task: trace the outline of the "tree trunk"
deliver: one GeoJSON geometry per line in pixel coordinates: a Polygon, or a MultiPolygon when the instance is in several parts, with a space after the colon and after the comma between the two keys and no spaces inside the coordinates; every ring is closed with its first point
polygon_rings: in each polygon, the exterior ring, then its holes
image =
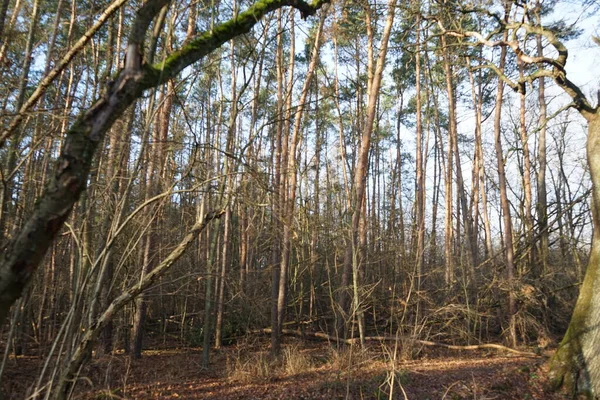
{"type": "Polygon", "coordinates": [[[593,197],[592,214],[594,232],[590,256],[587,269],[577,302],[574,309],[568,329],[559,347],[550,362],[550,375],[551,383],[554,389],[562,388],[574,395],[582,394],[591,399],[596,399],[600,397],[600,354],[598,350],[600,346],[600,292],[598,288],[600,284],[600,112],[597,108],[595,113],[588,118],[587,158],[592,182],[593,197]]]}
{"type": "MultiPolygon", "coordinates": [[[[352,208],[352,222],[350,236],[346,249],[342,284],[349,281],[348,277],[353,276],[354,300],[353,298],[354,312],[359,312],[356,308],[359,303],[358,295],[358,277],[360,256],[359,227],[366,190],[368,163],[372,133],[373,133],[380,87],[387,54],[388,44],[396,9],[394,0],[390,0],[388,4],[388,13],[380,44],[380,49],[374,69],[369,67],[368,76],[368,100],[365,125],[362,132],[361,141],[356,167],[354,171],[354,192],[352,208]],[[347,258],[350,254],[352,262],[348,265],[347,258]]],[[[347,316],[352,314],[349,309],[345,309],[347,316]]],[[[371,55],[369,61],[370,65],[372,61],[371,55]]],[[[367,8],[372,7],[367,4],[367,8]]],[[[348,303],[343,306],[348,307],[348,303]]],[[[361,334],[361,343],[363,342],[361,334]]]]}
{"type": "MultiPolygon", "coordinates": [[[[479,70],[479,79],[476,87],[472,69],[469,67],[469,79],[471,86],[471,91],[476,119],[475,124],[475,149],[473,174],[474,186],[478,187],[477,194],[481,193],[481,198],[482,216],[484,225],[485,237],[486,258],[491,257],[493,253],[491,229],[491,225],[488,214],[488,208],[487,195],[485,183],[485,165],[483,153],[482,132],[482,113],[483,115],[481,70],[479,70]]],[[[479,195],[476,195],[473,200],[474,207],[478,208],[479,195]]],[[[478,224],[478,218],[474,218],[473,224],[475,228],[478,224]]],[[[470,65],[470,60],[467,56],[467,64],[470,65]]]]}
{"type": "MultiPolygon", "coordinates": [[[[3,186],[0,198],[0,245],[5,245],[4,241],[5,237],[10,238],[10,234],[5,236],[5,231],[8,226],[9,231],[11,227],[7,218],[10,214],[14,215],[18,211],[11,209],[10,205],[13,200],[13,193],[16,185],[15,176],[17,175],[14,170],[17,165],[19,149],[23,137],[23,133],[20,129],[12,139],[9,146],[6,167],[2,174],[3,186]]],[[[39,19],[39,0],[34,0],[30,27],[28,33],[18,91],[15,109],[19,110],[24,102],[28,85],[31,66],[33,59],[32,55],[35,38],[37,32],[39,19]]],[[[16,217],[12,219],[12,228],[19,228],[19,223],[16,217]]]]}
{"type": "MultiPolygon", "coordinates": [[[[309,65],[294,118],[294,124],[289,149],[287,156],[286,174],[282,176],[282,184],[283,195],[282,200],[283,213],[282,217],[284,223],[283,230],[282,247],[277,305],[277,322],[273,329],[278,331],[272,335],[273,355],[279,355],[281,343],[281,330],[283,326],[287,304],[287,290],[291,248],[291,234],[296,200],[297,180],[297,167],[298,149],[301,138],[302,120],[307,103],[308,95],[319,58],[322,34],[327,8],[321,14],[316,32],[309,65]]],[[[292,40],[290,46],[291,54],[294,54],[294,41],[292,40]]],[[[293,64],[290,58],[290,70],[293,71],[293,64]]],[[[290,76],[290,84],[293,80],[293,76],[290,76]]],[[[291,25],[293,36],[293,21],[291,25]]],[[[290,86],[288,94],[292,91],[290,86]]]]}
{"type": "MultiPolygon", "coordinates": [[[[147,183],[145,197],[146,201],[160,193],[162,189],[161,177],[163,173],[162,164],[166,157],[166,150],[165,146],[168,137],[170,116],[173,102],[174,90],[172,82],[167,82],[160,102],[153,134],[152,146],[148,148],[148,155],[149,161],[147,165],[146,178],[147,183]]],[[[152,220],[148,224],[148,230],[145,237],[142,263],[142,277],[150,272],[154,267],[159,249],[157,236],[160,229],[158,225],[159,216],[161,212],[161,204],[157,204],[150,212],[152,220]]],[[[141,293],[136,302],[137,306],[132,331],[132,348],[131,357],[140,359],[142,352],[142,344],[148,304],[145,293],[141,293]]]]}
{"type": "MultiPolygon", "coordinates": [[[[0,266],[0,323],[4,322],[11,306],[22,294],[49,247],[58,235],[75,204],[86,187],[93,156],[107,131],[129,106],[148,89],[159,85],[178,75],[184,68],[206,56],[232,38],[248,32],[266,14],[288,4],[302,11],[304,16],[313,15],[327,0],[317,0],[311,5],[299,0],[263,0],[251,6],[236,18],[223,23],[210,32],[206,32],[170,55],[165,61],[154,66],[148,65],[133,57],[101,97],[96,100],[90,108],[80,114],[69,130],[54,171],[43,195],[37,200],[35,210],[21,229],[12,236],[12,240],[6,245],[0,266]]],[[[133,25],[128,51],[135,55],[152,20],[167,2],[163,0],[150,0],[140,8],[133,25]]]]}
{"type": "Polygon", "coordinates": [[[217,298],[217,306],[215,334],[215,348],[220,348],[222,345],[222,332],[224,309],[225,282],[229,259],[229,251],[231,231],[231,206],[227,206],[225,216],[222,248],[221,267],[218,283],[218,290],[216,294],[217,298]]]}
{"type": "MultiPolygon", "coordinates": [[[[416,160],[415,193],[416,213],[415,217],[416,231],[416,236],[415,257],[416,265],[415,269],[417,277],[417,291],[421,291],[421,282],[423,274],[423,269],[425,261],[425,207],[426,197],[424,156],[423,141],[422,116],[421,69],[421,44],[420,13],[417,13],[417,19],[415,61],[415,70],[416,128],[416,160]]],[[[417,305],[417,313],[419,308],[417,305]]]]}
{"type": "MultiPolygon", "coordinates": [[[[502,146],[501,130],[502,105],[504,89],[504,84],[499,78],[496,99],[496,106],[494,120],[495,149],[497,162],[502,216],[503,228],[503,240],[505,248],[506,276],[508,283],[508,340],[510,345],[516,347],[516,302],[514,290],[515,273],[512,225],[509,199],[508,199],[506,178],[504,160],[504,154],[502,146]]],[[[499,70],[503,72],[506,61],[507,50],[504,46],[501,50],[499,65],[499,70]]],[[[511,5],[508,3],[505,4],[505,17],[507,20],[511,5]]],[[[504,40],[508,40],[508,33],[504,33],[504,40]]]]}
{"type": "MultiPolygon", "coordinates": [[[[549,240],[548,223],[546,176],[547,162],[546,137],[547,135],[547,109],[545,93],[545,80],[542,76],[538,81],[539,124],[538,147],[538,155],[537,153],[538,165],[536,178],[537,190],[537,194],[536,211],[538,223],[538,230],[540,237],[539,249],[540,265],[533,272],[535,278],[547,271],[548,265],[549,240]]],[[[543,58],[544,54],[541,35],[536,35],[536,42],[537,56],[543,58]]],[[[536,6],[536,23],[541,25],[540,13],[541,9],[540,0],[538,0],[536,6]]]]}
{"type": "MultiPolygon", "coordinates": [[[[279,356],[281,340],[278,327],[279,319],[278,308],[281,268],[283,221],[285,209],[284,204],[285,199],[283,170],[286,166],[287,140],[288,135],[284,126],[284,119],[283,114],[286,103],[284,97],[291,98],[291,94],[286,93],[283,52],[283,40],[281,32],[283,32],[283,14],[281,9],[278,14],[278,30],[276,59],[277,81],[277,119],[274,158],[275,170],[273,182],[274,189],[273,198],[273,239],[271,259],[272,266],[271,293],[271,321],[272,325],[271,346],[271,356],[279,356]]],[[[293,59],[289,67],[293,68],[293,59]]]]}
{"type": "MultiPolygon", "coordinates": [[[[531,165],[531,161],[528,140],[526,121],[526,84],[519,85],[519,102],[520,106],[519,115],[519,130],[521,141],[523,161],[523,167],[522,178],[524,195],[523,198],[524,219],[526,264],[524,271],[534,271],[535,255],[532,207],[531,165]]],[[[522,62],[518,60],[519,77],[523,79],[524,73],[524,67],[522,62]]],[[[540,274],[534,273],[535,277],[540,274]]]]}
{"type": "MultiPolygon", "coordinates": [[[[457,187],[457,201],[460,206],[456,208],[462,212],[464,230],[466,234],[467,260],[469,275],[465,280],[473,284],[475,281],[475,267],[477,263],[477,244],[473,234],[473,225],[469,214],[466,196],[458,146],[458,134],[456,110],[456,102],[454,76],[445,36],[441,36],[444,69],[446,78],[446,89],[448,98],[449,140],[452,150],[448,150],[449,168],[447,175],[448,179],[452,179],[452,163],[450,159],[453,153],[456,165],[457,187]]],[[[446,203],[450,207],[450,201],[446,203]]],[[[456,224],[461,224],[458,220],[456,224]]]]}

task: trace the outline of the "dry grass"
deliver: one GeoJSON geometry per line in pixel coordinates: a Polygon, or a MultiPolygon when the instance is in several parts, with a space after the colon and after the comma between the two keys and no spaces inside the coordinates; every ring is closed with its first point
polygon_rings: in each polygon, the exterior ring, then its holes
{"type": "MultiPolygon", "coordinates": [[[[564,400],[562,395],[543,392],[547,381],[547,372],[543,358],[505,356],[484,351],[460,352],[427,347],[419,360],[401,360],[396,346],[370,345],[368,351],[359,350],[358,346],[334,350],[328,344],[290,340],[283,350],[281,359],[274,363],[270,359],[268,341],[249,338],[237,347],[227,346],[214,354],[213,363],[210,369],[198,369],[202,354],[201,349],[181,349],[147,352],[142,360],[129,363],[127,355],[120,355],[101,358],[95,361],[98,371],[105,371],[110,363],[113,386],[108,387],[102,373],[91,374],[92,384],[78,384],[75,398],[79,400],[95,400],[101,398],[164,399],[214,400],[277,399],[387,399],[391,397],[395,399],[481,399],[511,400],[516,399],[549,400],[564,400]],[[127,384],[118,385],[123,376],[127,376],[127,384]]],[[[35,372],[42,361],[38,359],[20,359],[18,363],[9,363],[0,391],[0,399],[23,399],[29,383],[35,380],[35,372]]]]}
{"type": "Polygon", "coordinates": [[[362,368],[366,366],[371,365],[380,360],[366,349],[362,349],[356,345],[349,346],[339,349],[331,348],[328,361],[332,369],[342,371],[350,371],[362,368]]]}
{"type": "MultiPolygon", "coordinates": [[[[282,356],[280,360],[273,360],[268,350],[252,351],[240,350],[233,356],[227,357],[227,376],[230,381],[241,383],[257,383],[269,381],[275,378],[281,378],[309,372],[313,369],[314,365],[312,357],[303,350],[296,344],[292,344],[283,347],[282,356]]],[[[252,349],[252,346],[247,346],[246,349],[252,349]]]]}
{"type": "Polygon", "coordinates": [[[256,382],[265,382],[273,379],[274,373],[267,348],[259,343],[255,338],[247,337],[239,342],[234,353],[226,357],[226,376],[228,380],[242,384],[246,384],[256,382]]]}
{"type": "Polygon", "coordinates": [[[239,383],[251,383],[268,381],[274,377],[274,369],[271,364],[268,352],[264,351],[254,353],[239,355],[227,359],[226,373],[228,380],[239,383]]]}
{"type": "Polygon", "coordinates": [[[287,346],[283,349],[283,361],[282,368],[283,372],[287,375],[295,375],[306,372],[310,371],[313,367],[313,361],[311,357],[300,349],[300,347],[296,344],[287,346]]]}

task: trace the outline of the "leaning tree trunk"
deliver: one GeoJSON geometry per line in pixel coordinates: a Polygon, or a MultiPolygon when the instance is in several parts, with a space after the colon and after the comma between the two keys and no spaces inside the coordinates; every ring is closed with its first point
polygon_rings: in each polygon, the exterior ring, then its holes
{"type": "Polygon", "coordinates": [[[596,289],[600,286],[600,111],[597,107],[594,114],[588,117],[588,124],[587,157],[592,183],[593,198],[592,215],[594,231],[590,256],[586,273],[574,311],[567,331],[558,349],[550,362],[550,375],[552,386],[556,389],[561,388],[574,394],[579,393],[591,398],[598,398],[600,394],[600,354],[598,350],[600,346],[600,291],[596,289]]]}
{"type": "MultiPolygon", "coordinates": [[[[0,327],[4,322],[11,306],[22,294],[49,248],[59,233],[87,184],[94,153],[108,130],[130,105],[148,89],[159,85],[178,75],[183,69],[209,54],[232,38],[249,32],[256,23],[267,13],[288,5],[300,10],[302,18],[315,14],[327,0],[316,0],[310,5],[301,0],[262,0],[250,6],[236,17],[217,26],[209,32],[205,32],[182,48],[172,53],[161,63],[154,65],[143,64],[138,50],[144,46],[146,33],[153,19],[168,1],[164,0],[149,0],[139,9],[131,31],[127,51],[130,55],[124,68],[107,88],[104,94],[87,110],[81,113],[68,131],[60,156],[56,162],[55,170],[46,186],[44,194],[38,199],[34,210],[22,229],[12,235],[12,240],[5,246],[0,262],[0,327]]],[[[3,132],[3,136],[9,137],[11,133],[3,132]]]]}

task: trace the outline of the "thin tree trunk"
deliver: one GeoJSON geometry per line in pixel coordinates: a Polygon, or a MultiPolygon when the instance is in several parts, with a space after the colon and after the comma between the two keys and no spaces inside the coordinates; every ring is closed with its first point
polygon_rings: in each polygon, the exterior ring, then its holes
{"type": "MultiPolygon", "coordinates": [[[[523,173],[522,177],[523,183],[524,199],[523,206],[524,210],[525,244],[525,250],[527,262],[526,271],[532,271],[532,275],[539,275],[531,270],[535,268],[535,254],[534,231],[532,209],[532,195],[531,172],[531,162],[526,123],[526,84],[520,85],[519,100],[520,109],[519,116],[519,130],[523,155],[523,173]]],[[[522,78],[524,74],[522,62],[518,60],[519,70],[519,76],[522,78]]]]}
{"type": "MultiPolygon", "coordinates": [[[[508,339],[509,343],[512,347],[516,347],[517,342],[516,325],[516,299],[514,290],[515,280],[515,268],[514,257],[512,225],[509,200],[508,199],[506,178],[501,136],[502,134],[501,126],[502,110],[502,104],[505,84],[499,80],[496,98],[496,105],[494,117],[494,125],[495,149],[497,161],[500,196],[503,224],[503,233],[505,252],[506,272],[508,287],[508,339]]],[[[504,46],[501,51],[498,69],[503,72],[505,66],[507,50],[504,46]]],[[[505,4],[505,18],[507,21],[510,8],[510,3],[505,4]]],[[[508,39],[508,33],[504,33],[504,40],[508,39]]]]}
{"type": "MultiPolygon", "coordinates": [[[[388,45],[396,10],[395,1],[391,0],[388,4],[388,12],[380,44],[380,49],[375,66],[368,82],[368,100],[365,123],[362,133],[360,146],[354,176],[354,201],[352,213],[351,238],[346,249],[346,254],[352,254],[351,271],[348,271],[348,265],[343,266],[345,275],[353,277],[353,311],[360,314],[358,292],[360,282],[358,281],[361,264],[361,258],[359,236],[359,227],[363,203],[366,192],[366,179],[368,168],[368,159],[376,114],[376,108],[378,101],[381,82],[387,54],[388,45]]],[[[361,346],[365,340],[361,329],[361,346]]],[[[352,314],[349,310],[345,310],[348,316],[352,314]]]]}
{"type": "Polygon", "coordinates": [[[182,255],[195,240],[206,228],[210,222],[221,217],[224,212],[223,210],[204,213],[203,209],[198,214],[202,216],[172,251],[158,265],[137,284],[128,288],[120,295],[112,301],[110,305],[98,319],[95,324],[86,331],[79,343],[65,370],[59,380],[55,389],[53,399],[58,400],[67,399],[75,382],[73,378],[80,369],[105,324],[114,317],[117,312],[121,310],[124,306],[133,300],[142,292],[148,288],[161,276],[168,271],[171,267],[182,255]]]}
{"type": "Polygon", "coordinates": [[[215,334],[215,348],[221,348],[222,344],[222,329],[224,314],[224,305],[225,283],[227,268],[229,261],[229,251],[231,232],[231,208],[229,205],[226,209],[224,224],[224,228],[222,248],[221,267],[217,297],[217,312],[215,334]]]}
{"type": "MultiPolygon", "coordinates": [[[[7,225],[10,228],[7,219],[7,214],[10,210],[10,204],[12,200],[15,182],[13,178],[18,159],[18,151],[21,144],[23,133],[21,129],[12,139],[9,146],[5,171],[2,176],[4,180],[0,202],[0,244],[4,244],[7,225]]],[[[22,68],[20,76],[17,98],[14,108],[18,111],[24,102],[29,81],[30,70],[33,59],[32,55],[35,37],[39,20],[39,0],[34,0],[29,30],[26,43],[22,68]]],[[[17,221],[12,220],[13,224],[17,221]]]]}
{"type": "MultiPolygon", "coordinates": [[[[536,180],[537,188],[537,196],[536,209],[540,242],[540,266],[533,270],[534,278],[548,271],[549,234],[548,227],[547,196],[546,180],[547,158],[546,144],[547,128],[547,108],[545,94],[545,81],[544,77],[540,77],[538,81],[539,124],[538,147],[538,155],[537,153],[538,164],[536,180]]],[[[536,35],[536,42],[537,56],[540,57],[544,55],[541,35],[536,35]]],[[[536,24],[541,25],[540,14],[541,1],[538,1],[536,5],[536,24]]]]}
{"type": "Polygon", "coordinates": [[[417,27],[416,31],[415,58],[415,69],[416,129],[416,177],[415,184],[416,220],[416,241],[415,254],[417,281],[417,291],[421,291],[421,281],[423,274],[423,269],[425,262],[425,206],[426,196],[424,158],[422,121],[421,74],[421,17],[418,12],[416,23],[417,27]]]}
{"type": "MultiPolygon", "coordinates": [[[[441,37],[443,56],[443,60],[445,73],[449,112],[449,145],[453,149],[448,151],[448,164],[447,179],[452,179],[452,162],[451,158],[453,153],[456,163],[456,167],[458,200],[462,213],[464,230],[466,234],[467,260],[467,267],[470,275],[466,280],[471,284],[475,284],[475,267],[478,261],[476,240],[473,236],[473,225],[468,212],[468,206],[464,187],[464,183],[458,147],[458,136],[456,110],[455,91],[453,79],[453,70],[451,65],[445,36],[441,37]]],[[[451,193],[451,182],[448,190],[447,195],[451,193]]],[[[447,200],[447,206],[451,207],[451,203],[447,200]]]]}
{"type": "MultiPolygon", "coordinates": [[[[169,134],[169,123],[173,100],[174,88],[172,82],[168,82],[160,101],[155,130],[153,136],[153,146],[149,148],[149,161],[147,166],[145,183],[147,181],[145,200],[152,198],[162,191],[162,183],[160,178],[163,174],[162,166],[166,156],[166,149],[165,145],[169,134]]],[[[153,220],[150,221],[144,247],[142,263],[142,278],[154,268],[156,258],[159,253],[157,236],[158,232],[158,217],[161,209],[156,209],[150,213],[153,220]]],[[[148,303],[146,297],[143,292],[136,301],[137,306],[132,329],[132,347],[131,356],[136,359],[141,357],[142,351],[142,343],[148,303]]]]}
{"type": "MultiPolygon", "coordinates": [[[[284,213],[283,217],[284,221],[282,243],[282,249],[277,306],[277,324],[275,328],[278,332],[274,336],[272,351],[274,355],[279,355],[281,345],[282,331],[287,303],[287,291],[291,243],[291,232],[296,201],[297,179],[297,169],[296,165],[298,156],[297,152],[301,136],[302,120],[313,78],[319,58],[322,34],[327,8],[321,14],[315,37],[309,65],[301,93],[300,99],[294,115],[294,125],[287,160],[287,173],[282,179],[288,180],[284,190],[284,199],[282,203],[284,213]]],[[[291,46],[291,53],[294,53],[293,40],[291,46]]],[[[287,92],[291,94],[291,89],[287,92]]]]}
{"type": "MultiPolygon", "coordinates": [[[[486,258],[491,257],[493,253],[491,229],[491,224],[489,218],[488,211],[487,194],[485,182],[485,175],[482,136],[482,87],[481,76],[479,76],[477,87],[476,85],[472,70],[470,67],[470,58],[467,57],[467,62],[473,105],[475,109],[476,116],[475,127],[475,149],[473,174],[474,184],[478,188],[477,195],[473,197],[474,208],[478,208],[479,196],[479,192],[481,195],[481,200],[482,214],[485,234],[486,258]]],[[[478,219],[473,220],[474,225],[478,225],[478,219]]]]}
{"type": "Polygon", "coordinates": [[[272,326],[271,345],[271,356],[279,356],[281,341],[278,326],[279,321],[278,312],[278,304],[281,256],[281,237],[283,230],[282,224],[283,210],[283,192],[281,189],[283,158],[283,144],[284,140],[283,123],[284,87],[283,56],[282,25],[283,13],[279,9],[277,29],[278,34],[277,39],[276,65],[277,77],[277,115],[274,160],[274,177],[273,182],[274,192],[272,196],[272,211],[273,239],[271,261],[272,274],[271,285],[271,322],[272,326]]]}

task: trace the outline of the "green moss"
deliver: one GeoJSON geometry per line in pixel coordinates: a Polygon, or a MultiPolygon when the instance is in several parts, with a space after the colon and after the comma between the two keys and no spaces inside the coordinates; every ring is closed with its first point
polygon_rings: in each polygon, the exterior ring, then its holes
{"type": "MultiPolygon", "coordinates": [[[[287,5],[292,5],[290,0],[258,0],[248,9],[228,21],[214,27],[212,31],[205,32],[195,39],[170,55],[163,61],[147,68],[148,78],[153,84],[147,87],[154,86],[174,76],[184,68],[192,64],[216,49],[229,40],[235,37],[249,32],[254,25],[269,12],[287,5]]],[[[313,14],[324,4],[330,0],[316,0],[312,4],[302,3],[293,4],[296,8],[300,9],[304,16],[313,14]]]]}

